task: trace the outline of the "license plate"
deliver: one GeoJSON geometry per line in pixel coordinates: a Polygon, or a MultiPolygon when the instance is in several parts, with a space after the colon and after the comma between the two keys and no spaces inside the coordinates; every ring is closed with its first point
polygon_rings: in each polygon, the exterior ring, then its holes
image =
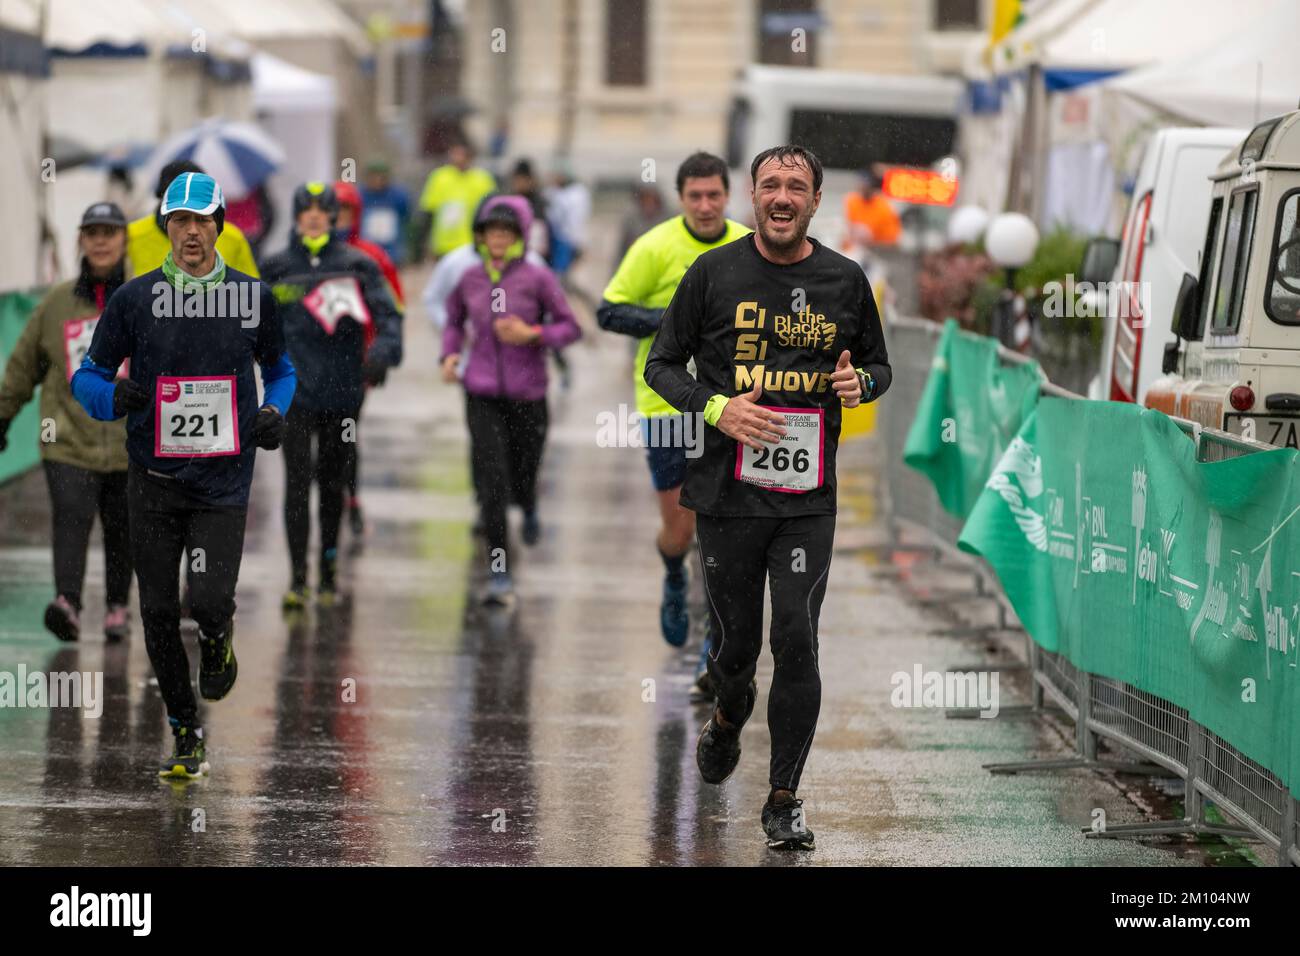
{"type": "Polygon", "coordinates": [[[1274,416],[1230,414],[1225,416],[1225,431],[1279,447],[1300,448],[1300,416],[1274,416]]]}

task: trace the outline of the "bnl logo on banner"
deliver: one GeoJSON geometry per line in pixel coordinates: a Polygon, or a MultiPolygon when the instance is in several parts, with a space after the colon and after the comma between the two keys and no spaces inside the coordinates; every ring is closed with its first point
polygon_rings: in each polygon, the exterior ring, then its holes
{"type": "Polygon", "coordinates": [[[1084,573],[1100,574],[1109,572],[1125,573],[1128,567],[1127,546],[1108,541],[1106,505],[1095,503],[1090,496],[1083,496],[1081,500],[1080,519],[1080,534],[1084,544],[1079,553],[1089,555],[1089,566],[1082,569],[1084,573]]]}

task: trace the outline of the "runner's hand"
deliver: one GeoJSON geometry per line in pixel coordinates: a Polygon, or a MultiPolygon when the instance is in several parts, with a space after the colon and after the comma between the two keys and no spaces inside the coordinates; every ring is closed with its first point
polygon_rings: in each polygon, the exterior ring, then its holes
{"type": "Polygon", "coordinates": [[[767,444],[779,442],[786,433],[784,416],[756,404],[762,392],[762,383],[760,378],[750,393],[734,396],[728,401],[716,425],[723,433],[747,446],[760,450],[767,444]]]}
{"type": "Polygon", "coordinates": [[[254,441],[258,447],[268,450],[274,450],[280,446],[285,428],[285,419],[273,406],[267,405],[260,408],[255,419],[252,430],[254,441]]]}
{"type": "Polygon", "coordinates": [[[442,377],[444,382],[450,384],[456,383],[459,379],[457,372],[457,368],[459,361],[459,354],[454,353],[445,357],[442,361],[442,377]]]}
{"type": "Polygon", "coordinates": [[[361,375],[364,383],[371,386],[380,386],[384,384],[388,371],[388,366],[381,363],[372,362],[366,359],[362,364],[361,375]]]}
{"type": "Polygon", "coordinates": [[[832,386],[845,408],[854,408],[859,404],[862,397],[862,388],[856,369],[852,368],[850,352],[846,349],[840,356],[835,370],[831,378],[832,386]]]}
{"type": "Polygon", "coordinates": [[[145,388],[132,380],[128,378],[118,380],[115,386],[113,398],[113,412],[116,417],[121,417],[131,411],[141,411],[149,406],[149,393],[145,388]]]}
{"type": "Polygon", "coordinates": [[[540,339],[541,331],[539,327],[530,325],[516,315],[509,315],[494,321],[493,328],[496,337],[505,344],[520,346],[533,344],[540,339]]]}

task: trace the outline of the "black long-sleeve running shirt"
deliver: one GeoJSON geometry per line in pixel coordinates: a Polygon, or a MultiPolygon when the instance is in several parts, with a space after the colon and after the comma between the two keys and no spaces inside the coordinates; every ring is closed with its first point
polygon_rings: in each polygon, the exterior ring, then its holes
{"type": "Polygon", "coordinates": [[[841,404],[829,381],[840,355],[847,348],[853,367],[867,371],[875,382],[867,401],[881,397],[892,380],[879,314],[867,279],[859,265],[813,240],[813,253],[797,263],[781,266],[762,257],[752,235],[702,254],[687,271],[665,313],[645,366],[646,383],[672,405],[685,412],[702,414],[711,396],[747,394],[761,377],[764,388],[758,404],[779,409],[810,410],[797,418],[804,443],[794,442],[795,430],[767,454],[746,462],[742,481],[742,446],[714,427],[704,427],[703,453],[688,458],[687,477],[681,497],[682,505],[699,513],[723,517],[781,517],[836,513],[835,460],[841,421],[841,404]],[[694,357],[698,377],[691,377],[686,364],[694,357]]]}

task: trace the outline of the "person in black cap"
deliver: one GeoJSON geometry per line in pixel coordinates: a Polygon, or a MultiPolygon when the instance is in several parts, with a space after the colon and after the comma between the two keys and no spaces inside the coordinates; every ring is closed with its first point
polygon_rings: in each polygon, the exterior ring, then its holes
{"type": "Polygon", "coordinates": [[[128,599],[132,572],[127,525],[127,461],[124,421],[95,421],[72,395],[69,382],[86,352],[105,303],[124,281],[127,220],[119,207],[109,201],[92,204],[83,215],[79,237],[81,260],[79,277],[54,286],[36,306],[8,361],[0,387],[0,453],[7,448],[10,422],[40,387],[40,450],[52,503],[54,572],[56,595],[45,611],[45,626],[62,640],[78,640],[81,628],[82,593],[88,543],[96,512],[100,515],[103,533],[106,601],[104,632],[107,640],[118,641],[129,633],[128,599]]]}
{"type": "MultiPolygon", "coordinates": [[[[176,160],[164,166],[160,173],[154,194],[160,203],[152,213],[131,222],[128,228],[128,257],[132,274],[138,276],[160,267],[171,249],[171,244],[166,232],[160,210],[164,191],[177,177],[185,173],[204,173],[203,168],[189,160],[176,160]]],[[[260,276],[249,240],[234,223],[226,222],[218,237],[216,249],[228,267],[255,278],[260,276]]]]}

